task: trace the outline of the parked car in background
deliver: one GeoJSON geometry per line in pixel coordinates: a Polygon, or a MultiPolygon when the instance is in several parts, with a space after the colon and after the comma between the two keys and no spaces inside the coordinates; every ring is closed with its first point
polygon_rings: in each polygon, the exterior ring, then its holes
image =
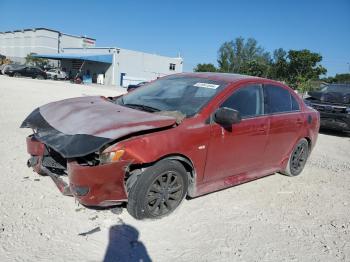
{"type": "Polygon", "coordinates": [[[27,164],[40,174],[45,174],[50,176],[64,195],[72,195],[82,204],[88,206],[112,206],[127,202],[128,213],[138,219],[163,217],[177,208],[185,196],[195,197],[260,178],[280,171],[289,176],[295,176],[301,173],[317,139],[319,127],[319,112],[305,105],[303,101],[293,90],[279,82],[261,78],[232,74],[206,73],[184,73],[164,77],[148,84],[146,88],[141,88],[122,96],[111,98],[97,96],[73,98],[51,103],[35,109],[23,122],[21,127],[34,130],[33,134],[27,137],[27,150],[31,156],[27,164]]]}
{"type": "Polygon", "coordinates": [[[137,84],[132,84],[128,85],[127,90],[127,92],[130,92],[148,83],[149,82],[143,81],[145,82],[141,82],[137,84]]]}
{"type": "Polygon", "coordinates": [[[312,107],[320,112],[321,128],[327,129],[331,129],[341,131],[350,131],[350,84],[329,84],[318,91],[308,92],[309,97],[304,100],[306,104],[312,107]]]}
{"type": "Polygon", "coordinates": [[[21,77],[21,76],[34,78],[41,79],[45,79],[47,78],[47,74],[41,69],[37,67],[29,66],[25,66],[20,68],[14,69],[10,69],[6,71],[6,74],[12,77],[21,77]]]}
{"type": "Polygon", "coordinates": [[[2,66],[1,69],[1,74],[5,75],[8,73],[6,72],[12,69],[16,69],[25,67],[24,65],[14,64],[6,64],[2,66]]]}
{"type": "Polygon", "coordinates": [[[51,79],[58,80],[64,80],[68,79],[66,72],[65,72],[60,69],[51,69],[47,71],[46,70],[47,77],[51,79]]]}

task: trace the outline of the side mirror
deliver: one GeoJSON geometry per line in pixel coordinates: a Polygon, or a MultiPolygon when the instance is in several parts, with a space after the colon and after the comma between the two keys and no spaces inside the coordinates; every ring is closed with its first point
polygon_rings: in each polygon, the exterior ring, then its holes
{"type": "Polygon", "coordinates": [[[230,126],[233,124],[239,123],[241,121],[241,117],[239,111],[225,107],[224,107],[216,110],[214,114],[213,120],[217,123],[224,126],[230,126]]]}

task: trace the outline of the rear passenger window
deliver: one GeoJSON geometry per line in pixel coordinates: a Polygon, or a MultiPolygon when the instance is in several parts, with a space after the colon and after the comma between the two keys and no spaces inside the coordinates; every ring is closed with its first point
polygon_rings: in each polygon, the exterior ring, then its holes
{"type": "Polygon", "coordinates": [[[241,88],[234,92],[220,107],[227,107],[239,111],[242,118],[247,118],[257,116],[263,114],[263,94],[261,85],[250,85],[241,88]]]}
{"type": "Polygon", "coordinates": [[[272,85],[266,85],[264,86],[265,98],[266,98],[265,103],[265,112],[270,114],[281,113],[285,112],[298,111],[299,109],[299,105],[298,103],[291,93],[286,89],[278,86],[272,85]]]}
{"type": "Polygon", "coordinates": [[[293,111],[299,111],[300,109],[299,103],[297,101],[293,95],[291,95],[292,110],[293,111]]]}

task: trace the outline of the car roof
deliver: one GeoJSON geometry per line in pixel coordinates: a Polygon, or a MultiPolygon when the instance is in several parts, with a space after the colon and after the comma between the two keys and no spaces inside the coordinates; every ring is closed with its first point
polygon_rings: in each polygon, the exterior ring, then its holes
{"type": "Polygon", "coordinates": [[[260,81],[262,80],[274,82],[281,85],[282,83],[280,82],[264,78],[246,75],[230,73],[224,73],[204,72],[198,72],[194,73],[181,73],[177,75],[183,75],[195,77],[205,78],[213,80],[222,81],[229,83],[232,83],[237,82],[243,80],[256,80],[260,81]]]}

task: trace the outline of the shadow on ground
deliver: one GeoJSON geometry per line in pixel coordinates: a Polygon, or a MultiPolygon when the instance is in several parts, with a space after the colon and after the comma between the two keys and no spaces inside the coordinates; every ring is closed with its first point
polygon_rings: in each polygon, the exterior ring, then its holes
{"type": "Polygon", "coordinates": [[[319,131],[320,134],[335,136],[340,137],[350,137],[350,132],[344,132],[335,130],[327,129],[322,129],[322,127],[319,131]]]}
{"type": "Polygon", "coordinates": [[[124,224],[119,225],[111,226],[109,233],[109,242],[103,262],[129,261],[134,262],[147,262],[151,261],[145,246],[144,246],[142,242],[138,240],[139,236],[138,230],[131,226],[124,224]]]}

